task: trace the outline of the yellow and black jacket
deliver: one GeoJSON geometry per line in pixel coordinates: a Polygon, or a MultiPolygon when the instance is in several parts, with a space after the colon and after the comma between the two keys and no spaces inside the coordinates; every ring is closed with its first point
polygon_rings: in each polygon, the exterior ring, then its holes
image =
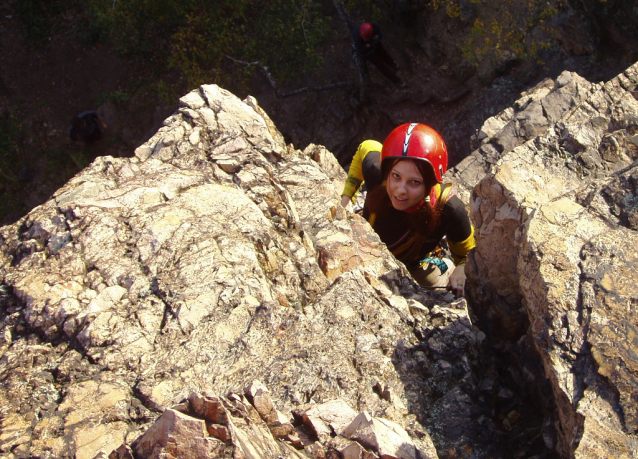
{"type": "Polygon", "coordinates": [[[432,190],[430,197],[430,202],[426,202],[422,205],[442,206],[440,224],[438,228],[416,232],[410,230],[408,219],[410,214],[397,210],[390,206],[382,215],[371,213],[364,207],[363,216],[368,220],[379,236],[396,258],[403,262],[409,270],[418,268],[420,261],[429,256],[436,248],[441,241],[445,237],[455,265],[464,264],[469,251],[475,247],[474,232],[465,205],[457,196],[449,194],[451,188],[450,184],[442,186],[437,184],[432,190]]]}
{"type": "MultiPolygon", "coordinates": [[[[475,247],[474,232],[466,208],[460,199],[451,193],[451,186],[447,184],[443,186],[437,184],[431,191],[427,205],[442,206],[440,228],[415,234],[409,230],[408,214],[390,207],[381,217],[371,213],[364,207],[363,215],[369,222],[395,256],[410,269],[418,267],[420,260],[428,257],[445,236],[455,265],[463,264],[469,251],[475,247]]],[[[373,140],[366,140],[360,144],[353,158],[342,195],[352,197],[365,180],[368,191],[381,184],[380,161],[381,143],[373,140]]]]}
{"type": "Polygon", "coordinates": [[[372,189],[376,185],[381,183],[379,167],[379,161],[382,144],[374,140],[366,140],[360,144],[353,158],[350,166],[342,195],[352,198],[362,184],[365,176],[367,183],[368,189],[372,189]]]}
{"type": "MultiPolygon", "coordinates": [[[[408,222],[409,214],[391,207],[382,215],[372,214],[363,208],[363,216],[370,224],[395,257],[406,265],[407,269],[416,269],[420,261],[429,256],[445,236],[448,247],[452,255],[452,260],[456,266],[464,264],[469,251],[475,247],[473,228],[463,202],[455,195],[441,197],[441,186],[436,184],[430,196],[432,201],[423,205],[442,205],[441,220],[439,227],[421,234],[410,230],[408,222]],[[437,197],[432,200],[433,195],[437,197]]],[[[442,188],[449,193],[450,185],[442,188]]]]}

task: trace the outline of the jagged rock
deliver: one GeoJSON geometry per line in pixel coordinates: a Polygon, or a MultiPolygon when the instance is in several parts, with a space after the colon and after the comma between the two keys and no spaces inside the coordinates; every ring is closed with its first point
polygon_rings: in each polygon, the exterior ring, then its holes
{"type": "MultiPolygon", "coordinates": [[[[121,445],[121,446],[109,454],[108,459],[134,459],[133,452],[131,448],[127,445],[121,445]]],[[[102,454],[104,453],[99,453],[102,454]]]]}
{"type": "Polygon", "coordinates": [[[363,219],[342,208],[338,200],[344,173],[326,149],[312,145],[301,151],[287,145],[253,97],[242,101],[215,85],[202,86],[181,99],[181,106],[131,158],[99,157],[49,199],[15,224],[0,228],[0,441],[0,453],[10,459],[37,457],[44,459],[114,455],[158,456],[203,457],[339,457],[342,450],[359,457],[500,457],[516,445],[518,456],[557,449],[561,455],[618,457],[635,448],[636,415],[631,396],[634,382],[633,347],[618,344],[636,325],[619,312],[635,304],[635,294],[625,280],[635,258],[635,180],[636,135],[635,66],[605,85],[590,85],[571,73],[536,88],[485,129],[475,169],[457,169],[478,184],[472,195],[472,212],[479,244],[468,265],[473,308],[484,331],[471,321],[465,300],[455,301],[448,293],[420,290],[363,219]],[[556,415],[537,420],[517,405],[519,387],[500,399],[515,378],[500,379],[484,364],[486,343],[526,335],[512,346],[540,358],[544,372],[533,366],[520,370],[530,387],[545,387],[538,375],[549,377],[556,415]],[[369,422],[351,438],[339,437],[349,413],[332,417],[328,404],[346,404],[369,422]],[[496,336],[489,323],[507,322],[507,335],[496,336]],[[314,433],[301,420],[315,406],[311,416],[314,433]],[[488,166],[497,167],[484,179],[488,166]]]}
{"type": "MultiPolygon", "coordinates": [[[[297,405],[341,399],[377,415],[389,414],[395,422],[406,422],[403,379],[391,358],[395,342],[418,344],[410,325],[414,321],[406,307],[400,314],[395,297],[408,294],[415,303],[429,298],[409,278],[406,270],[389,253],[365,221],[340,207],[339,193],[345,174],[331,154],[321,147],[310,146],[303,152],[288,146],[252,97],[243,102],[217,86],[204,86],[182,98],[180,110],[166,120],[163,127],[130,158],[101,157],[56,192],[52,199],[13,225],[0,228],[0,260],[2,295],[2,451],[20,456],[22,450],[41,457],[93,457],[101,451],[106,454],[139,435],[161,412],[200,390],[234,393],[257,379],[268,383],[273,408],[264,425],[249,425],[254,429],[276,429],[279,437],[303,444],[287,414],[297,405]],[[391,403],[377,395],[374,388],[380,379],[396,397],[391,403]]],[[[209,413],[208,427],[222,443],[234,435],[250,446],[253,433],[239,433],[238,421],[225,426],[221,413],[214,420],[209,413]]],[[[199,409],[216,411],[214,399],[210,399],[199,409]]],[[[251,455],[259,457],[259,441],[251,455]]]]}
{"type": "MultiPolygon", "coordinates": [[[[335,452],[336,457],[344,457],[344,451],[349,451],[348,455],[361,458],[360,457],[367,452],[360,444],[356,442],[340,436],[330,439],[329,443],[330,450],[335,452]]],[[[370,453],[375,457],[374,453],[370,453]]]]}
{"type": "MultiPolygon", "coordinates": [[[[320,419],[325,425],[329,426],[331,431],[339,435],[343,434],[343,429],[352,422],[358,413],[354,410],[342,400],[334,400],[318,405],[312,407],[302,415],[304,423],[313,425],[316,419],[320,419]]],[[[317,428],[313,426],[313,430],[316,432],[317,428]]]]}
{"type": "Polygon", "coordinates": [[[387,420],[372,418],[368,413],[364,412],[358,415],[344,430],[343,434],[365,446],[374,450],[381,458],[394,459],[413,459],[418,457],[416,449],[407,433],[397,425],[387,420]]]}
{"type": "MultiPolygon", "coordinates": [[[[313,441],[305,445],[299,444],[294,449],[295,441],[280,434],[281,424],[272,422],[273,409],[271,400],[265,400],[269,391],[262,383],[255,381],[245,389],[252,396],[248,399],[231,394],[227,397],[220,397],[210,394],[191,394],[187,401],[164,411],[157,421],[142,435],[132,442],[132,449],[125,444],[110,453],[109,458],[127,457],[133,451],[137,457],[145,458],[168,457],[189,457],[198,458],[221,457],[265,458],[270,457],[305,457],[295,449],[303,449],[311,458],[320,459],[333,456],[335,452],[342,457],[421,458],[438,458],[435,449],[418,451],[406,431],[396,424],[380,418],[372,418],[365,412],[358,415],[343,402],[338,400],[310,408],[310,417],[304,416],[304,420],[311,429],[316,429],[317,422],[323,422],[320,417],[331,420],[332,431],[325,423],[326,430],[313,441]]],[[[100,452],[93,459],[103,459],[107,457],[104,452],[100,452]]]]}
{"type": "Polygon", "coordinates": [[[325,450],[323,446],[319,443],[315,442],[305,447],[305,451],[312,457],[316,458],[317,459],[326,459],[327,455],[325,450]]]}
{"type": "Polygon", "coordinates": [[[267,419],[274,408],[268,389],[264,385],[257,381],[256,381],[246,388],[245,392],[254,407],[262,418],[267,419]]]}
{"type": "Polygon", "coordinates": [[[304,422],[311,430],[312,434],[322,442],[326,441],[331,435],[332,432],[329,425],[324,422],[322,418],[312,416],[304,415],[304,422]]]}
{"type": "Polygon", "coordinates": [[[150,459],[169,457],[176,457],[204,459],[219,457],[224,457],[223,451],[225,447],[224,443],[216,439],[207,436],[205,422],[199,419],[193,418],[178,411],[166,409],[155,424],[146,431],[144,435],[137,440],[134,446],[135,455],[150,459]]]}
{"type": "MultiPolygon", "coordinates": [[[[637,325],[632,313],[638,297],[638,291],[632,281],[637,263],[638,236],[633,223],[637,190],[635,185],[638,151],[633,139],[638,129],[638,103],[634,95],[638,82],[638,65],[634,65],[616,78],[604,84],[588,85],[578,81],[570,98],[553,89],[536,102],[555,110],[545,110],[549,124],[544,132],[530,140],[522,134],[520,144],[504,153],[491,172],[477,184],[472,193],[471,215],[476,227],[477,247],[468,264],[469,293],[475,314],[481,319],[479,323],[491,339],[500,340],[510,347],[526,333],[542,363],[541,377],[533,377],[539,387],[548,379],[557,413],[551,415],[557,434],[557,451],[561,457],[631,457],[637,446],[634,434],[637,428],[635,404],[631,402],[637,385],[633,331],[637,325]]],[[[560,88],[568,88],[575,80],[564,73],[557,81],[560,88]]],[[[482,143],[496,142],[504,127],[482,143]]]]}
{"type": "Polygon", "coordinates": [[[482,127],[472,139],[474,149],[471,154],[446,173],[446,178],[455,184],[458,193],[466,203],[471,202],[470,194],[473,189],[499,160],[518,146],[543,134],[547,129],[584,100],[600,89],[601,84],[593,84],[573,72],[565,71],[556,80],[546,79],[540,82],[534,87],[522,93],[520,98],[509,108],[485,121],[482,127]]]}
{"type": "Polygon", "coordinates": [[[188,399],[189,403],[188,408],[193,414],[212,423],[226,425],[228,422],[228,414],[221,400],[216,396],[205,393],[199,395],[194,393],[188,399]]]}
{"type": "Polygon", "coordinates": [[[271,399],[269,390],[260,382],[255,381],[245,390],[245,394],[252,405],[256,410],[261,418],[265,421],[275,438],[284,439],[293,434],[294,428],[290,421],[291,415],[286,415],[275,408],[271,399]]]}
{"type": "Polygon", "coordinates": [[[228,423],[232,443],[234,447],[233,457],[242,457],[248,459],[289,457],[292,458],[302,458],[303,456],[286,443],[277,441],[263,421],[258,423],[254,422],[254,419],[245,415],[241,416],[241,409],[246,407],[239,402],[234,404],[235,409],[240,408],[236,412],[239,416],[235,415],[229,416],[228,423]]]}
{"type": "Polygon", "coordinates": [[[348,443],[348,445],[338,451],[343,459],[360,459],[364,458],[369,459],[376,459],[378,456],[366,450],[358,443],[353,441],[348,443]]]}

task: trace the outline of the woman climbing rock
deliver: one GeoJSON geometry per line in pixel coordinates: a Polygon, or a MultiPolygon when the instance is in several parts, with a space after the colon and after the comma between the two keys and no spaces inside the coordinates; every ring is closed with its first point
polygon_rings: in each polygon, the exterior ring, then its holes
{"type": "Polygon", "coordinates": [[[361,144],[353,160],[342,198],[342,204],[346,206],[358,186],[364,180],[368,187],[363,214],[395,257],[405,264],[412,275],[423,287],[449,287],[458,297],[464,295],[465,276],[464,266],[467,255],[475,245],[473,229],[465,206],[461,200],[451,192],[451,185],[442,183],[448,160],[445,142],[435,129],[423,124],[413,123],[399,126],[390,133],[382,145],[374,141],[366,141],[361,144]],[[442,257],[439,245],[445,239],[453,260],[442,257]]]}

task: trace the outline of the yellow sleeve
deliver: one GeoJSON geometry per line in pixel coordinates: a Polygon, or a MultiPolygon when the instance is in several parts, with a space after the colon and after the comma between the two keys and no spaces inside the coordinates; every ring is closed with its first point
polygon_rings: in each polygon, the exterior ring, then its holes
{"type": "Polygon", "coordinates": [[[363,181],[362,165],[365,158],[370,151],[381,151],[382,147],[382,144],[373,140],[366,140],[360,144],[352,160],[342,194],[342,196],[352,197],[359,188],[363,181]]]}
{"type": "Polygon", "coordinates": [[[447,242],[449,248],[451,252],[454,264],[457,266],[464,264],[469,251],[475,247],[474,229],[471,225],[471,232],[469,237],[462,241],[455,243],[449,240],[447,242]]]}

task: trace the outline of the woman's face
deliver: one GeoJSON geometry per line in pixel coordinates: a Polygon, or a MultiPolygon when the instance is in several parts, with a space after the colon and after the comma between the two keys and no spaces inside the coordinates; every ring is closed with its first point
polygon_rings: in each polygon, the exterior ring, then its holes
{"type": "Polygon", "coordinates": [[[398,210],[403,211],[421,202],[425,197],[427,192],[425,182],[413,160],[402,160],[395,163],[389,173],[386,182],[386,189],[391,201],[393,207],[398,210]]]}

